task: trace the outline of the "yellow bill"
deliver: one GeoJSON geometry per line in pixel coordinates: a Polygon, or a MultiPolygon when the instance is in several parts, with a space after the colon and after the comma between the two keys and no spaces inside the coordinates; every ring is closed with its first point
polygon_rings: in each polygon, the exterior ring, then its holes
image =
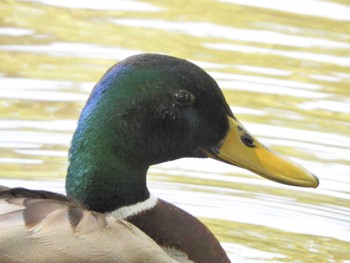
{"type": "Polygon", "coordinates": [[[209,157],[235,165],[249,170],[268,179],[281,183],[291,185],[305,187],[312,187],[316,188],[319,184],[318,178],[299,165],[273,152],[267,148],[261,143],[249,134],[239,122],[229,116],[229,123],[230,127],[222,145],[217,149],[206,152],[209,157]]]}

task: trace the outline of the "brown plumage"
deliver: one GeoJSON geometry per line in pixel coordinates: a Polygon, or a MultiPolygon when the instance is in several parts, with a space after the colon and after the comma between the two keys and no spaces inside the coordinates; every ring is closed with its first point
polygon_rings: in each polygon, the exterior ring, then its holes
{"type": "Polygon", "coordinates": [[[127,263],[138,262],[175,262],[151,239],[136,227],[128,222],[104,214],[86,210],[71,199],[59,194],[43,191],[33,191],[21,188],[9,189],[0,185],[0,262],[23,262],[27,263],[54,262],[123,262],[127,263]]]}

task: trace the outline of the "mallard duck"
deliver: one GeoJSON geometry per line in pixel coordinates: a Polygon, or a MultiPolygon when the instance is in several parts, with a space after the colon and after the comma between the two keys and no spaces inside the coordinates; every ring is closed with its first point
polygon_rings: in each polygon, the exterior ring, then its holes
{"type": "Polygon", "coordinates": [[[216,82],[205,71],[188,61],[170,56],[155,54],[142,54],[127,58],[110,68],[95,86],[81,114],[69,151],[69,164],[66,180],[67,196],[45,191],[37,191],[20,188],[2,188],[0,194],[0,262],[176,262],[229,262],[228,257],[218,241],[205,225],[183,210],[150,194],[146,184],[147,169],[152,165],[184,157],[211,158],[244,168],[273,181],[296,186],[317,187],[319,182],[315,176],[293,162],[274,153],[263,145],[248,132],[233,114],[216,82]]]}

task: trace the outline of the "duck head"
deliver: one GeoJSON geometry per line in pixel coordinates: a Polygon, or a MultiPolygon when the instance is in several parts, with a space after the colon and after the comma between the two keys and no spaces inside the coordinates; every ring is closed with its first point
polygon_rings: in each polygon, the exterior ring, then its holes
{"type": "MultiPolygon", "coordinates": [[[[77,156],[85,156],[85,163],[98,160],[100,169],[114,170],[112,163],[117,162],[119,167],[147,169],[151,165],[183,157],[197,157],[204,158],[208,157],[247,169],[268,179],[290,185],[309,187],[318,187],[318,179],[299,165],[278,155],[267,148],[251,135],[236,118],[232,112],[215,80],[199,67],[185,60],[169,56],[154,54],[143,54],[130,57],[118,63],[106,72],[102,78],[96,85],[91,94],[81,115],[78,127],[73,138],[70,154],[71,168],[77,156]]],[[[79,169],[85,169],[84,165],[80,163],[79,169]]]]}

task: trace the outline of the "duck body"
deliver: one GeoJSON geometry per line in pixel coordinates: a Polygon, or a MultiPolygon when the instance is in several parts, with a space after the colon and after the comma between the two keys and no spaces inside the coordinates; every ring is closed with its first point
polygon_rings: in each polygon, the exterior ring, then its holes
{"type": "Polygon", "coordinates": [[[74,200],[62,195],[45,191],[36,191],[19,188],[10,189],[0,188],[0,207],[1,211],[0,220],[0,262],[36,262],[40,263],[55,262],[148,262],[176,262],[167,255],[155,242],[136,227],[126,221],[118,219],[113,216],[87,210],[82,207],[74,200]]]}
{"type": "Polygon", "coordinates": [[[152,196],[147,188],[146,177],[149,166],[183,157],[212,158],[245,168],[274,181],[298,186],[315,187],[319,184],[317,178],[299,166],[272,153],[247,132],[234,116],[216,82],[204,71],[188,61],[164,55],[144,54],[128,58],[109,69],[94,88],[81,114],[69,153],[69,164],[66,181],[67,197],[52,193],[19,189],[2,189],[0,196],[0,252],[4,262],[46,262],[46,258],[51,258],[50,262],[161,262],[230,262],[219,242],[204,224],[186,212],[167,202],[152,196]],[[13,247],[14,239],[19,245],[13,247]],[[53,254],[44,251],[49,248],[53,254]],[[269,160],[273,160],[274,164],[270,165],[269,160]]]}

